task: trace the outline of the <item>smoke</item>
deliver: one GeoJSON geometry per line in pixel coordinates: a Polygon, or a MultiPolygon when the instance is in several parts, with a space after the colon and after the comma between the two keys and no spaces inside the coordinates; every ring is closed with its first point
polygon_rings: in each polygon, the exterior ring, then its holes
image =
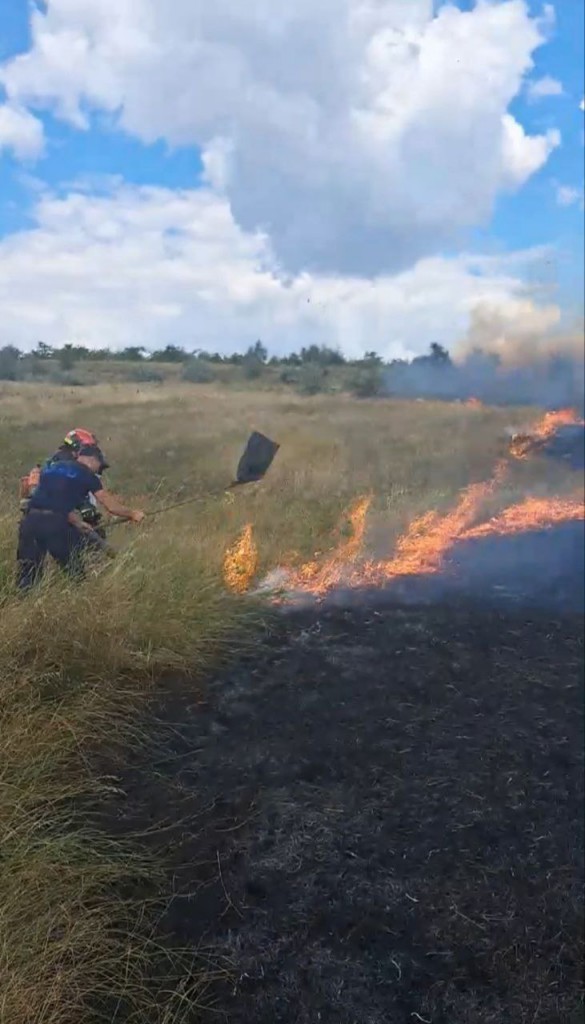
{"type": "Polygon", "coordinates": [[[476,398],[488,404],[538,405],[550,409],[572,406],[582,411],[585,405],[584,338],[583,325],[575,325],[570,331],[562,328],[560,309],[554,305],[538,305],[528,299],[505,302],[497,305],[484,303],[472,310],[468,332],[456,347],[453,361],[440,346],[432,346],[431,353],[407,363],[401,361],[390,364],[385,379],[385,389],[388,394],[450,400],[476,398]]]}
{"type": "Polygon", "coordinates": [[[539,306],[529,299],[508,301],[497,305],[485,303],[478,304],[471,312],[470,325],[466,337],[456,348],[455,357],[458,361],[475,350],[480,350],[487,354],[497,355],[503,368],[524,367],[543,362],[557,356],[583,362],[583,328],[575,327],[571,332],[560,331],[561,311],[557,305],[539,306]]]}

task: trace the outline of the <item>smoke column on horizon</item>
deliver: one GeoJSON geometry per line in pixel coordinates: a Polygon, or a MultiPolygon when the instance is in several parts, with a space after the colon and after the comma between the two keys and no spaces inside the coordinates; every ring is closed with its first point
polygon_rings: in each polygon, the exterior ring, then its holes
{"type": "Polygon", "coordinates": [[[384,384],[386,393],[404,397],[418,397],[450,400],[476,398],[488,404],[532,404],[552,409],[570,406],[582,411],[585,405],[585,370],[583,325],[577,325],[571,330],[563,330],[560,325],[561,315],[557,305],[539,306],[527,299],[498,305],[481,304],[472,311],[469,331],[456,347],[452,360],[440,346],[434,346],[430,355],[416,358],[410,363],[396,361],[387,368],[384,384]]]}

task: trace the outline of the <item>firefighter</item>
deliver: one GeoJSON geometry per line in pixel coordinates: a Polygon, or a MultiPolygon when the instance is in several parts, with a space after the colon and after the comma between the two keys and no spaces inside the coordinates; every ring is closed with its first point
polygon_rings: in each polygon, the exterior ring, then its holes
{"type": "MultiPolygon", "coordinates": [[[[92,445],[100,448],[99,442],[96,435],[84,428],[75,428],[67,433],[62,443],[48,462],[67,461],[76,459],[82,445],[92,445]]],[[[88,494],[77,510],[83,522],[92,528],[92,535],[88,534],[96,543],[99,547],[99,540],[104,541],[106,534],[101,522],[102,518],[93,495],[88,494]]],[[[101,478],[103,472],[110,467],[104,457],[98,474],[101,478]]]]}
{"type": "MultiPolygon", "coordinates": [[[[75,428],[67,433],[62,443],[44,465],[50,465],[56,462],[65,461],[74,461],[83,445],[93,445],[99,448],[99,443],[95,434],[84,428],[75,428]]],[[[96,535],[104,539],[105,534],[101,525],[101,515],[92,496],[88,494],[78,509],[80,515],[83,521],[93,528],[96,535]]],[[[20,481],[20,507],[23,515],[26,511],[30,497],[39,480],[42,466],[38,464],[20,481]]],[[[104,458],[99,473],[99,477],[108,468],[108,464],[104,458]]]]}
{"type": "Polygon", "coordinates": [[[83,577],[82,555],[91,529],[81,518],[77,509],[92,494],[98,503],[112,515],[139,524],[144,520],[144,513],[127,507],[115,496],[105,489],[99,474],[106,462],[101,449],[96,445],[82,444],[73,459],[61,459],[50,461],[40,472],[38,483],[30,496],[20,525],[17,551],[18,585],[23,590],[27,590],[40,578],[48,553],[70,577],[83,577]]]}

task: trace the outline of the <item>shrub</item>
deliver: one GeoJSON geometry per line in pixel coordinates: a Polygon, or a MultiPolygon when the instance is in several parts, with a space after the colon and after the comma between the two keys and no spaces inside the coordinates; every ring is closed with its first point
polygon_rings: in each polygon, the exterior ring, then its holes
{"type": "Polygon", "coordinates": [[[47,361],[40,358],[33,353],[22,360],[23,368],[25,375],[35,380],[39,380],[47,377],[49,372],[49,366],[47,361]]]}
{"type": "Polygon", "coordinates": [[[265,366],[263,362],[255,354],[250,352],[244,356],[242,363],[243,372],[246,379],[251,380],[255,380],[262,376],[264,372],[265,366]]]}
{"type": "Polygon", "coordinates": [[[76,357],[72,345],[68,344],[56,352],[58,359],[59,365],[62,371],[66,373],[74,369],[76,362],[76,357]]]}
{"type": "Polygon", "coordinates": [[[349,389],[355,396],[363,398],[375,397],[383,393],[383,370],[380,364],[372,361],[372,362],[362,366],[349,378],[349,389]]]}
{"type": "Polygon", "coordinates": [[[283,383],[289,385],[298,384],[299,380],[299,376],[298,371],[286,367],[279,373],[279,380],[283,383]]]}
{"type": "Polygon", "coordinates": [[[15,381],[21,379],[20,352],[14,347],[9,345],[0,349],[0,380],[15,381]]]}
{"type": "Polygon", "coordinates": [[[67,387],[83,387],[88,385],[90,381],[70,372],[65,372],[55,369],[50,372],[48,379],[50,383],[67,387]]]}
{"type": "Polygon", "coordinates": [[[304,395],[315,395],[322,392],[325,388],[327,372],[319,363],[313,362],[308,362],[301,367],[296,375],[298,391],[304,395]]]}
{"type": "Polygon", "coordinates": [[[216,379],[216,375],[208,363],[198,358],[193,358],[188,361],[184,367],[181,375],[182,379],[190,383],[201,384],[210,383],[216,379]]]}
{"type": "Polygon", "coordinates": [[[135,365],[129,368],[124,375],[125,379],[129,382],[134,383],[161,383],[165,381],[165,376],[161,371],[149,366],[135,365]]]}

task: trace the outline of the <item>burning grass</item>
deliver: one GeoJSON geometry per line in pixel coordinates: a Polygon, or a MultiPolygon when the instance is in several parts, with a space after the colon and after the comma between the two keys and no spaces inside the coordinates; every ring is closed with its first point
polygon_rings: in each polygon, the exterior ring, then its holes
{"type": "Polygon", "coordinates": [[[534,530],[548,529],[562,523],[582,521],[585,517],[584,503],[582,495],[567,499],[530,496],[523,501],[504,510],[500,515],[465,532],[461,536],[462,540],[476,539],[495,535],[500,536],[534,530]]]}
{"type": "Polygon", "coordinates": [[[237,594],[243,594],[247,592],[256,574],[258,562],[258,552],[254,541],[252,525],[247,523],[236,543],[226,551],[223,563],[223,577],[228,589],[237,594]]]}
{"type": "MultiPolygon", "coordinates": [[[[202,953],[183,990],[176,961],[158,948],[154,923],[170,888],[167,869],[136,835],[116,840],[116,828],[104,829],[102,809],[115,797],[127,811],[121,780],[138,750],[152,767],[154,739],[145,715],[157,681],[171,673],[199,681],[227,653],[234,657],[256,635],[249,629],[261,616],[242,593],[274,565],[290,565],[311,586],[330,588],[349,569],[361,573],[363,552],[379,529],[390,549],[375,561],[396,573],[416,562],[427,567],[439,566],[445,535],[473,530],[477,498],[489,505],[500,492],[492,487],[493,469],[507,454],[506,427],[523,422],[526,412],[428,403],[356,402],[346,398],[303,400],[269,394],[236,396],[208,388],[192,389],[96,388],[89,393],[34,390],[4,387],[2,400],[0,490],[0,837],[3,853],[0,881],[0,1024],[93,1024],[98,1021],[174,1022],[189,1019],[208,968],[202,953]],[[279,440],[283,448],[264,485],[172,513],[138,533],[117,527],[120,558],[95,572],[82,588],[71,588],[52,578],[30,600],[17,600],[11,588],[16,512],[16,484],[19,476],[71,427],[82,424],[97,430],[113,465],[111,486],[152,506],[227,485],[242,441],[252,425],[279,440]],[[331,537],[345,507],[350,521],[339,528],[331,555],[331,537]],[[234,594],[227,593],[220,576],[228,568],[234,594]]],[[[507,507],[515,507],[539,474],[527,460],[517,464],[522,486],[505,479],[507,507]]],[[[155,831],[169,808],[154,813],[146,832],[155,831]]],[[[147,770],[144,783],[153,786],[158,767],[147,770]]],[[[144,834],[145,819],[134,824],[144,834]]]]}
{"type": "MultiPolygon", "coordinates": [[[[565,496],[529,495],[484,522],[478,523],[485,511],[486,502],[498,494],[511,479],[513,466],[503,457],[497,463],[489,480],[466,486],[452,509],[443,514],[431,510],[416,518],[398,538],[393,556],[388,559],[373,559],[368,553],[365,541],[368,514],[372,501],[371,497],[362,497],[347,512],[348,535],[341,539],[333,550],[321,559],[315,558],[295,568],[282,567],[270,574],[262,589],[267,592],[285,587],[288,593],[310,593],[320,598],[341,586],[345,588],[389,586],[398,577],[433,574],[442,570],[451,551],[461,542],[551,528],[561,524],[585,520],[583,488],[565,496]]],[[[248,525],[239,546],[229,551],[224,574],[229,585],[235,576],[240,582],[246,577],[251,584],[257,559],[257,550],[252,534],[252,526],[248,525]],[[251,549],[254,553],[253,564],[248,554],[251,549]]],[[[573,412],[547,413],[527,435],[532,439],[549,439],[559,427],[576,421],[573,412]]],[[[521,455],[517,434],[511,444],[510,454],[515,458],[527,458],[535,446],[523,446],[521,455]]]]}
{"type": "Polygon", "coordinates": [[[568,409],[547,412],[533,427],[514,434],[511,441],[510,452],[516,459],[526,459],[540,448],[562,427],[585,423],[578,416],[574,410],[568,409]]]}

